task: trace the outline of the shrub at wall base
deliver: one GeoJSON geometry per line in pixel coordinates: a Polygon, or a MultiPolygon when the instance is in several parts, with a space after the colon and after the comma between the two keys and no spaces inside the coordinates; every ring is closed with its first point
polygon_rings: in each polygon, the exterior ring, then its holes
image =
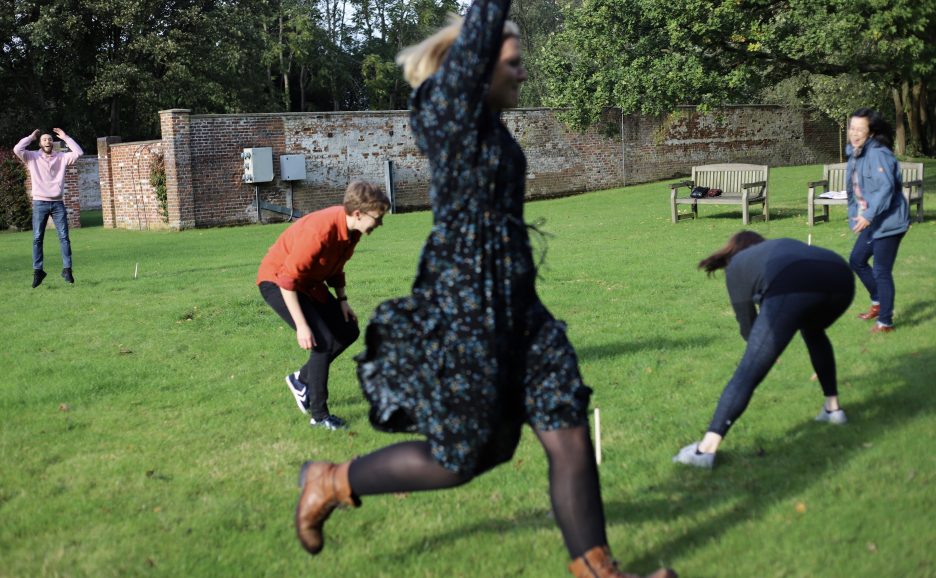
{"type": "Polygon", "coordinates": [[[26,190],[26,171],[21,161],[9,149],[0,149],[0,230],[5,230],[11,228],[17,230],[27,230],[31,229],[32,212],[30,199],[26,190]]]}

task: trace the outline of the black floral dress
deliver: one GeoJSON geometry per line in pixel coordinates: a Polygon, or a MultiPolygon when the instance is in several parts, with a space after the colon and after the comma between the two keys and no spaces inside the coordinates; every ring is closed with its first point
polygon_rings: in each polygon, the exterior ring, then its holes
{"type": "Polygon", "coordinates": [[[439,70],[413,91],[411,124],[419,148],[428,158],[432,174],[430,192],[434,224],[425,244],[411,296],[381,303],[366,329],[365,351],[357,356],[359,381],[371,406],[370,421],[379,431],[418,432],[426,436],[434,458],[447,469],[463,475],[475,475],[512,458],[524,422],[542,431],[585,424],[591,390],[582,383],[575,353],[566,337],[564,325],[552,317],[535,293],[536,269],[523,213],[526,162],[523,151],[484,99],[499,53],[509,0],[476,0],[470,7],[459,36],[439,70]]]}

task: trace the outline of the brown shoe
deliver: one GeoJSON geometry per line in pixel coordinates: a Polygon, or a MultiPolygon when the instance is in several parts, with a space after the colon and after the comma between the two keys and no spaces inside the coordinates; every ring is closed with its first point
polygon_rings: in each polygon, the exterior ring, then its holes
{"type": "Polygon", "coordinates": [[[875,323],[875,325],[871,328],[870,333],[872,334],[887,333],[895,331],[895,327],[891,325],[883,325],[879,323],[875,323]]]}
{"type": "Polygon", "coordinates": [[[872,304],[867,312],[862,313],[857,316],[859,319],[866,320],[871,320],[875,319],[879,316],[880,308],[880,304],[872,304]]]}
{"type": "Polygon", "coordinates": [[[323,525],[334,509],[342,505],[354,507],[360,506],[360,500],[352,494],[348,479],[349,462],[338,464],[310,461],[303,465],[300,474],[300,485],[302,489],[295,513],[295,522],[297,535],[304,548],[311,554],[317,554],[324,548],[323,525]]]}
{"type": "MultiPolygon", "coordinates": [[[[609,547],[606,545],[593,548],[572,562],[568,568],[575,578],[640,578],[639,576],[621,571],[618,566],[618,562],[611,557],[609,547]]],[[[645,578],[678,578],[676,572],[667,568],[662,568],[645,578]]]]}

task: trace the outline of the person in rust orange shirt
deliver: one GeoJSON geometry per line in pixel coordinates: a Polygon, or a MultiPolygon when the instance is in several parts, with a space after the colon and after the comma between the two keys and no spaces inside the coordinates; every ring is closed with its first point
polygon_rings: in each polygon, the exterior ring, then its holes
{"type": "Polygon", "coordinates": [[[381,225],[383,216],[390,206],[389,199],[378,186],[364,181],[353,181],[347,188],[342,205],[330,207],[306,215],[287,228],[270,248],[260,265],[256,281],[263,299],[296,331],[296,339],[301,348],[310,352],[308,361],[300,370],[286,376],[286,382],[300,410],[309,415],[312,426],[335,430],[345,428],[345,421],[329,412],[327,404],[329,364],[357,339],[360,333],[356,315],[348,303],[345,288],[344,265],[351,257],[358,240],[381,225]],[[334,296],[327,288],[334,288],[334,296]]]}

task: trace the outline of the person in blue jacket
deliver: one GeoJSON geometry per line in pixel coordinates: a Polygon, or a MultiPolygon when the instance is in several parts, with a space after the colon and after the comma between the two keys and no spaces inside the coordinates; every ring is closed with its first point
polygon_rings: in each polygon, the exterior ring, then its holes
{"type": "Polygon", "coordinates": [[[699,267],[711,275],[724,267],[728,293],[743,337],[747,344],[743,357],[721,396],[708,429],[702,440],[683,447],[674,458],[674,462],[704,468],[713,468],[715,461],[715,454],[728,431],[744,412],[756,389],[797,332],[802,336],[825,398],[824,406],[816,417],[816,421],[841,425],[848,420],[838,401],[836,365],[833,347],[825,332],[849,307],[854,295],[854,277],[844,259],[832,251],[790,239],[767,240],[754,231],[741,231],[733,236],[726,245],[699,263],[699,267]]]}
{"type": "Polygon", "coordinates": [[[871,300],[871,309],[859,315],[862,320],[878,320],[871,330],[872,334],[894,331],[893,318],[895,287],[892,272],[900,243],[909,227],[909,206],[903,194],[899,164],[892,152],[892,129],[877,111],[867,108],[862,108],[855,111],[850,119],[848,131],[849,144],[847,150],[849,157],[846,170],[846,182],[849,222],[852,229],[858,236],[849,259],[850,266],[867,290],[871,300]],[[873,266],[868,263],[873,259],[873,266]]]}

